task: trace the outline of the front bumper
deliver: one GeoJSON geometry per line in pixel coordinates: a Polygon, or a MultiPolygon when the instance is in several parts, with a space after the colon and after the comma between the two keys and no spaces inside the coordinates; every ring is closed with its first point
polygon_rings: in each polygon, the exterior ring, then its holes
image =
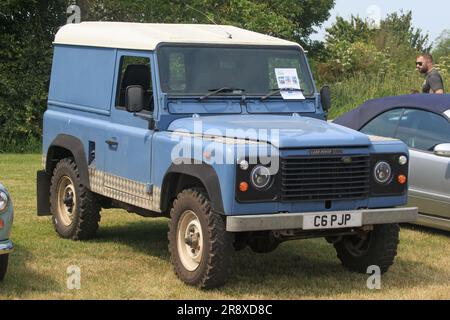
{"type": "MultiPolygon", "coordinates": [[[[228,216],[226,219],[226,230],[230,232],[268,231],[281,230],[286,230],[303,229],[303,218],[305,214],[312,214],[310,213],[281,213],[279,214],[256,215],[250,216],[228,216]]],[[[415,222],[418,216],[418,207],[411,208],[398,208],[376,209],[366,209],[346,211],[330,212],[315,212],[314,215],[327,215],[335,213],[362,213],[362,226],[381,224],[389,224],[415,222]]]]}
{"type": "Polygon", "coordinates": [[[12,242],[13,241],[8,240],[6,241],[1,241],[0,244],[0,255],[10,254],[14,250],[14,246],[12,242]]]}

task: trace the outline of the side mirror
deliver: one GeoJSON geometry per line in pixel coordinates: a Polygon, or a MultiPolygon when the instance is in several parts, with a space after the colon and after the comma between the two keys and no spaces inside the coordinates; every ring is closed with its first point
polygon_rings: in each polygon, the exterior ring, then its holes
{"type": "Polygon", "coordinates": [[[144,99],[145,91],[142,86],[136,85],[132,85],[134,86],[128,86],[126,89],[126,93],[125,106],[127,111],[132,113],[136,113],[141,112],[144,108],[144,99]]]}
{"type": "Polygon", "coordinates": [[[325,112],[327,112],[330,110],[331,106],[331,91],[329,86],[323,86],[320,91],[321,101],[322,107],[325,112]]]}
{"type": "Polygon", "coordinates": [[[450,157],[450,143],[444,143],[446,144],[441,144],[437,145],[434,149],[434,154],[438,156],[445,157],[450,157]]]}

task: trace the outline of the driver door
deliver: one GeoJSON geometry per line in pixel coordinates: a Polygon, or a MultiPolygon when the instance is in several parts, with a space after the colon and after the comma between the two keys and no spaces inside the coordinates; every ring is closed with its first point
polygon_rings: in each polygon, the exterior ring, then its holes
{"type": "Polygon", "coordinates": [[[433,113],[422,110],[414,109],[404,109],[395,137],[407,143],[410,149],[410,174],[409,205],[418,206],[421,212],[431,215],[438,216],[445,218],[450,218],[450,158],[435,155],[433,152],[436,145],[444,143],[450,143],[450,123],[443,117],[433,113]]]}
{"type": "Polygon", "coordinates": [[[153,130],[149,128],[149,121],[139,118],[125,109],[125,95],[127,87],[138,85],[143,87],[146,93],[144,98],[145,106],[142,112],[148,117],[152,117],[154,104],[152,92],[151,62],[152,58],[150,54],[125,51],[118,51],[116,66],[116,93],[111,112],[110,124],[105,133],[105,173],[104,186],[108,194],[112,197],[123,202],[148,209],[152,209],[151,204],[151,155],[153,130]]]}

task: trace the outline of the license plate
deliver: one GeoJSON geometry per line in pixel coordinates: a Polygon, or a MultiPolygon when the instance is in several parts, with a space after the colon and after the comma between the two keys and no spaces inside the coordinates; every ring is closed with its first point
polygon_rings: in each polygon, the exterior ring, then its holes
{"type": "Polygon", "coordinates": [[[339,213],[319,214],[309,213],[304,215],[303,220],[303,230],[322,229],[334,229],[354,227],[358,227],[362,226],[362,212],[337,212],[339,213]]]}

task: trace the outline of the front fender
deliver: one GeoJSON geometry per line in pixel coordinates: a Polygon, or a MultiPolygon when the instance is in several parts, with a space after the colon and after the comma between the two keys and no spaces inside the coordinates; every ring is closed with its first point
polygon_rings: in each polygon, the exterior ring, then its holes
{"type": "Polygon", "coordinates": [[[170,188],[171,181],[170,176],[173,174],[184,174],[200,180],[207,192],[210,198],[212,210],[217,213],[224,214],[224,210],[222,197],[221,188],[218,176],[215,170],[212,166],[205,163],[197,164],[193,164],[193,161],[186,159],[180,164],[171,164],[164,177],[162,188],[161,208],[163,208],[168,199],[167,198],[171,193],[167,192],[170,188]]]}
{"type": "Polygon", "coordinates": [[[4,222],[4,226],[0,231],[0,241],[6,240],[10,238],[13,221],[14,215],[13,207],[13,203],[9,193],[4,189],[0,189],[0,190],[4,192],[8,195],[9,198],[9,202],[8,206],[3,213],[0,213],[0,217],[3,221],[4,222]]]}

